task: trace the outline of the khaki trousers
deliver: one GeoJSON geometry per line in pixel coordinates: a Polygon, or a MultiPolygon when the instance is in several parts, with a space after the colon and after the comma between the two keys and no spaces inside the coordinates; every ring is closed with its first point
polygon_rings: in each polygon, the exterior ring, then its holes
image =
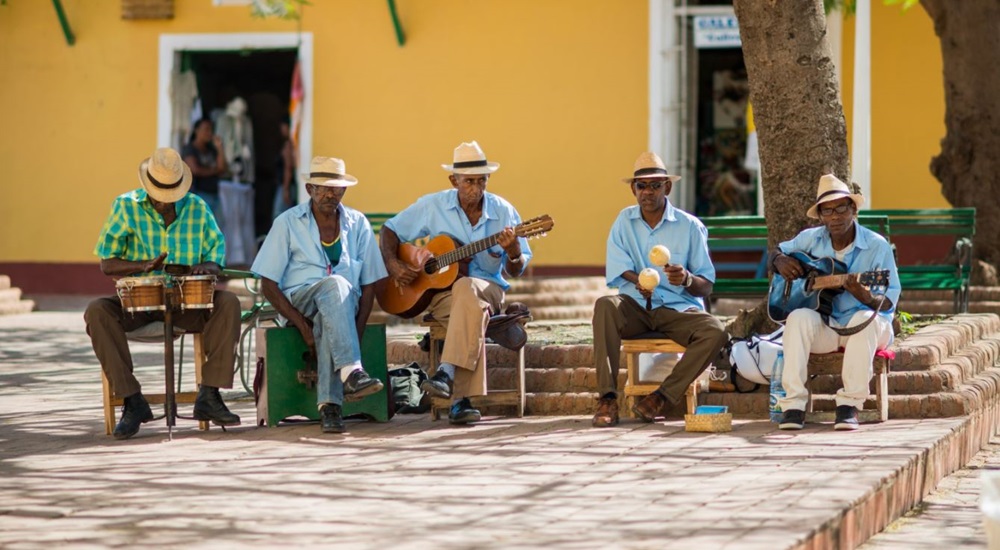
{"type": "Polygon", "coordinates": [[[659,332],[686,348],[683,356],[658,389],[672,405],[681,402],[687,387],[715,360],[728,338],[720,322],[710,314],[697,310],[682,312],[663,307],[648,311],[633,299],[624,295],[600,297],[596,303],[593,321],[595,366],[597,371],[598,390],[602,396],[608,393],[617,393],[616,383],[620,365],[622,339],[634,337],[647,332],[659,332]]]}
{"type": "Polygon", "coordinates": [[[428,308],[428,312],[447,329],[441,361],[457,366],[453,387],[453,397],[468,397],[486,395],[487,391],[485,333],[491,314],[501,312],[505,295],[501,287],[486,280],[470,277],[462,277],[457,280],[450,290],[435,295],[428,308]]]}
{"type": "MultiPolygon", "coordinates": [[[[89,305],[84,315],[88,334],[91,338],[94,351],[108,379],[115,396],[122,398],[130,396],[140,391],[141,387],[133,373],[133,364],[127,340],[126,333],[156,321],[163,321],[163,312],[138,312],[133,314],[124,311],[117,296],[95,299],[89,305]]],[[[172,313],[173,325],[189,332],[202,332],[204,348],[207,357],[202,370],[202,385],[223,388],[231,388],[233,384],[236,346],[240,330],[240,304],[236,295],[230,292],[217,290],[214,294],[213,310],[191,310],[172,313]]]]}

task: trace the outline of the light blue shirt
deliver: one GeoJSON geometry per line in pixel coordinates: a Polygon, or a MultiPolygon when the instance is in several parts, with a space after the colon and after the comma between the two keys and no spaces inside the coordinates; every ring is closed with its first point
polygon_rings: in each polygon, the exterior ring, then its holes
{"type": "Polygon", "coordinates": [[[312,212],[310,201],[287,210],[276,218],[251,268],[255,274],[275,281],[284,294],[289,297],[296,291],[309,286],[332,274],[341,275],[352,285],[354,293],[360,298],[361,286],[371,284],[388,275],[380,254],[369,222],[362,213],[344,205],[339,205],[341,254],[340,262],[333,267],[321,244],[318,225],[312,212]]]}
{"type": "Polygon", "coordinates": [[[635,285],[622,277],[623,273],[630,270],[639,273],[643,268],[652,267],[660,273],[659,286],[654,290],[651,302],[654,308],[663,306],[679,311],[685,311],[692,308],[704,310],[703,298],[691,295],[684,287],[670,284],[662,268],[652,265],[648,258],[649,250],[656,245],[664,245],[670,250],[670,264],[683,266],[694,275],[702,277],[714,283],[716,272],[709,256],[707,241],[707,229],[696,217],[676,208],[667,200],[662,219],[651,229],[643,219],[640,208],[636,205],[623,209],[612,226],[607,242],[606,267],[606,280],[609,287],[619,289],[619,293],[634,298],[640,305],[645,305],[645,301],[635,285]]]}
{"type": "MultiPolygon", "coordinates": [[[[495,235],[505,228],[519,225],[522,220],[515,208],[507,200],[488,192],[484,194],[482,215],[475,226],[471,225],[465,213],[460,207],[457,190],[452,189],[426,195],[385,223],[399,238],[401,242],[409,242],[428,236],[448,235],[463,245],[495,235]]],[[[500,245],[494,246],[474,255],[469,266],[469,276],[491,281],[505,290],[510,286],[501,274],[507,255],[500,245]]],[[[519,238],[524,267],[530,261],[531,251],[526,238],[519,238]]]]}
{"type": "MultiPolygon", "coordinates": [[[[885,292],[886,298],[892,302],[893,308],[878,314],[891,323],[901,292],[901,286],[891,246],[882,236],[862,226],[855,221],[856,236],[853,249],[843,258],[849,273],[860,273],[872,270],[889,270],[889,285],[885,292]]],[[[821,226],[804,230],[791,240],[780,243],[779,248],[784,255],[797,251],[806,253],[816,258],[835,257],[835,253],[827,227],[821,226]]],[[[833,301],[831,317],[841,326],[845,326],[855,313],[860,312],[872,309],[864,305],[851,294],[845,291],[839,294],[833,301]]],[[[880,289],[872,289],[873,294],[877,294],[880,289]]]]}

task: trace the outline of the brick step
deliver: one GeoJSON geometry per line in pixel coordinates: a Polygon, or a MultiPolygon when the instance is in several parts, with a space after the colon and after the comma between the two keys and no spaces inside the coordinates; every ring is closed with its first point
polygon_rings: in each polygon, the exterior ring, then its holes
{"type": "Polygon", "coordinates": [[[22,292],[20,288],[13,287],[15,288],[10,288],[0,289],[0,303],[6,303],[17,302],[21,300],[22,292]]]}
{"type": "MultiPolygon", "coordinates": [[[[900,310],[915,314],[932,315],[950,315],[954,314],[954,305],[951,300],[931,301],[914,301],[904,297],[899,306],[900,310]]],[[[1000,301],[969,301],[969,313],[996,313],[1000,314],[1000,301]]]]}
{"type": "Polygon", "coordinates": [[[35,308],[35,302],[31,300],[23,300],[15,302],[0,302],[0,315],[11,315],[31,313],[35,308]]]}
{"type": "MultiPolygon", "coordinates": [[[[951,300],[953,297],[953,291],[947,290],[906,290],[901,299],[911,298],[917,301],[940,301],[951,300]]],[[[970,301],[1000,301],[1000,286],[972,286],[970,289],[970,301]]]]}
{"type": "Polygon", "coordinates": [[[0,290],[11,288],[11,280],[9,276],[0,274],[0,290]]]}
{"type": "Polygon", "coordinates": [[[523,302],[533,311],[537,308],[541,307],[564,306],[585,306],[592,309],[597,299],[605,295],[612,294],[611,290],[606,290],[565,292],[545,292],[517,294],[509,292],[506,296],[507,303],[516,302],[523,302]]]}

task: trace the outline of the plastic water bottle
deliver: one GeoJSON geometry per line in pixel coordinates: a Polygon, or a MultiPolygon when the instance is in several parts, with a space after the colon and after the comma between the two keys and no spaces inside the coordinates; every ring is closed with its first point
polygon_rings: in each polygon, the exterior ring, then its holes
{"type": "Polygon", "coordinates": [[[785,391],[782,386],[781,379],[784,365],[783,352],[779,350],[770,380],[769,410],[771,423],[780,423],[782,416],[782,411],[779,404],[779,400],[785,397],[785,391]]]}

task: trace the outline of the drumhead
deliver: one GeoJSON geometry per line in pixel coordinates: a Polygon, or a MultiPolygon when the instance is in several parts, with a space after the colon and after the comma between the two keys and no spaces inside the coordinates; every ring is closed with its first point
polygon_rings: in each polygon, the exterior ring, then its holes
{"type": "Polygon", "coordinates": [[[178,277],[176,278],[182,282],[186,281],[190,281],[207,280],[212,281],[216,280],[216,276],[209,274],[204,274],[202,275],[193,275],[178,277]]]}
{"type": "Polygon", "coordinates": [[[124,277],[116,281],[116,288],[124,288],[136,286],[164,286],[164,277],[153,277],[147,276],[145,277],[124,277]]]}

